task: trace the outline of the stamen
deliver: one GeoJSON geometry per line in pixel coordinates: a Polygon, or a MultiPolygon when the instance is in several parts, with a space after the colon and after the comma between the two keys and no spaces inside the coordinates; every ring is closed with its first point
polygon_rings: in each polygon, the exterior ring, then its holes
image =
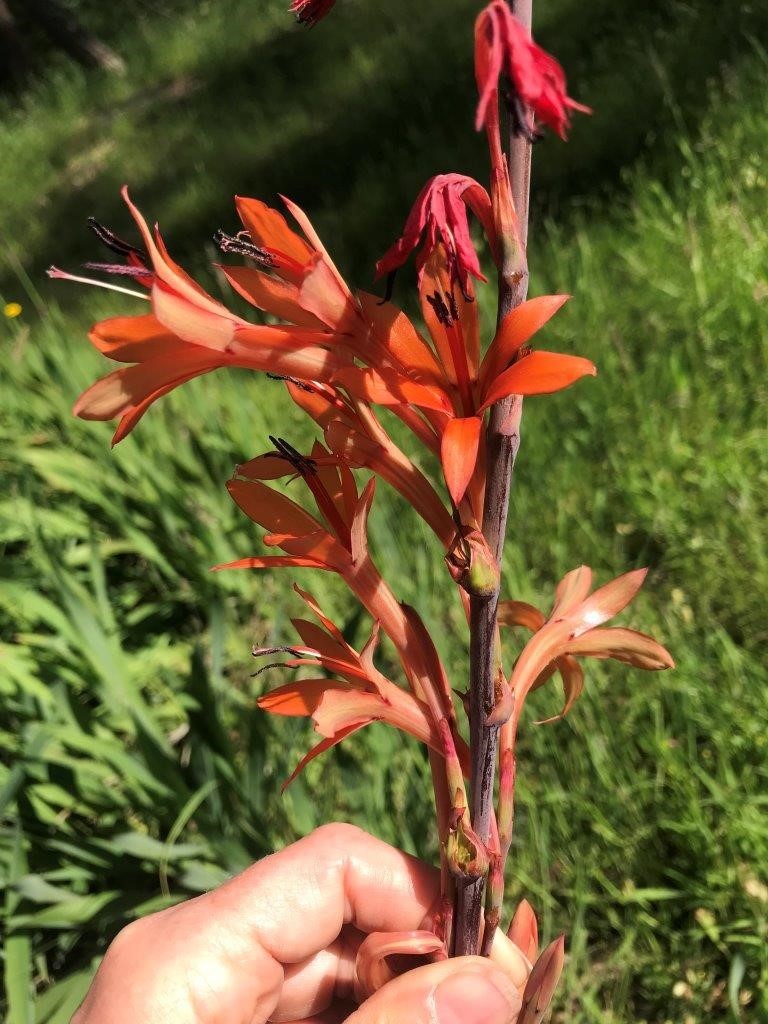
{"type": "Polygon", "coordinates": [[[278,455],[290,463],[302,477],[317,474],[317,467],[315,461],[310,458],[304,456],[284,439],[269,435],[269,440],[272,442],[276,449],[275,455],[278,455]]]}
{"type": "Polygon", "coordinates": [[[385,291],[384,296],[377,305],[383,305],[392,300],[397,268],[387,273],[385,291]]]}
{"type": "Polygon", "coordinates": [[[530,119],[530,115],[525,105],[520,98],[511,81],[508,77],[504,76],[502,80],[502,97],[510,116],[510,125],[512,133],[516,136],[525,138],[531,144],[538,142],[543,136],[541,132],[535,129],[530,119]]]}
{"type": "Polygon", "coordinates": [[[214,243],[223,254],[237,254],[251,259],[266,268],[274,268],[278,265],[275,257],[265,249],[261,248],[251,241],[250,234],[245,230],[232,237],[220,229],[215,232],[213,239],[214,243]]]}
{"type": "Polygon", "coordinates": [[[317,471],[317,463],[313,459],[303,456],[285,440],[270,435],[270,440],[277,450],[276,454],[286,459],[302,477],[312,494],[319,510],[329,526],[347,549],[351,550],[351,534],[348,526],[317,471]]]}
{"type": "Polygon", "coordinates": [[[276,381],[285,381],[293,384],[298,388],[309,393],[317,393],[318,389],[304,381],[298,379],[289,375],[281,375],[267,372],[266,376],[270,379],[276,381]]]}
{"type": "Polygon", "coordinates": [[[145,251],[121,239],[106,227],[102,225],[93,217],[89,217],[87,221],[89,227],[100,241],[110,250],[121,256],[127,257],[133,254],[136,256],[144,263],[148,263],[148,257],[145,251]]]}
{"type": "Polygon", "coordinates": [[[141,293],[106,282],[71,274],[60,269],[54,266],[50,266],[46,272],[48,277],[54,279],[59,279],[93,286],[102,288],[127,295],[147,301],[150,301],[150,296],[145,293],[141,293]]]}
{"type": "Polygon", "coordinates": [[[426,296],[428,302],[432,307],[440,324],[445,327],[450,327],[458,315],[458,311],[451,295],[451,305],[456,311],[455,315],[452,315],[452,310],[446,302],[442,294],[436,291],[433,295],[426,296]]]}

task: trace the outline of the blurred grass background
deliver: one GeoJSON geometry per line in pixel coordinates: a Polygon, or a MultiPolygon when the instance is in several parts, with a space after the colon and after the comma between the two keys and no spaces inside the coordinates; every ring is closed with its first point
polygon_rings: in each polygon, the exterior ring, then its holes
{"type": "MultiPolygon", "coordinates": [[[[307,725],[262,716],[253,698],[275,679],[251,678],[250,644],[289,638],[297,606],[286,575],[209,574],[209,565],[258,550],[256,534],[231,505],[222,487],[234,464],[264,449],[269,431],[306,442],[311,431],[284,403],[280,386],[245,374],[218,374],[190,384],[155,406],[132,436],[111,453],[108,426],[73,420],[71,402],[106,367],[84,337],[92,320],[132,309],[130,300],[55,286],[42,272],[51,260],[72,269],[96,252],[83,223],[91,213],[121,233],[131,229],[116,190],[126,180],[148,216],[159,219],[174,254],[205,275],[213,229],[234,227],[231,194],[289,195],[306,207],[349,279],[368,288],[374,261],[393,239],[422,181],[439,170],[484,174],[483,145],[473,133],[470,37],[477,1],[346,0],[312,33],[295,29],[280,2],[145,0],[123,12],[89,0],[71,0],[83,19],[127,61],[124,77],[84,71],[43,48],[32,85],[0,101],[0,296],[24,305],[21,317],[0,323],[0,436],[0,871],[5,1015],[10,1024],[67,1022],[111,936],[131,918],[208,888],[252,860],[330,818],[347,818],[424,857],[435,852],[425,758],[414,745],[376,725],[312,767],[282,798],[278,786],[311,739],[307,725]]],[[[768,465],[766,446],[768,256],[765,87],[768,12],[758,3],[621,2],[540,4],[537,35],[567,65],[573,93],[597,112],[577,123],[567,147],[550,138],[535,150],[532,293],[567,290],[576,296],[547,331],[546,345],[595,359],[601,376],[557,397],[529,401],[514,493],[505,581],[508,594],[546,604],[560,574],[585,561],[603,578],[645,563],[652,572],[628,622],[665,640],[679,662],[676,672],[656,675],[590,665],[585,696],[567,721],[542,729],[532,725],[558,698],[544,690],[533,703],[521,749],[517,837],[510,868],[511,900],[525,893],[541,913],[546,938],[566,929],[570,955],[556,1020],[576,1024],[768,1020],[768,743],[765,730],[768,465]]],[[[422,608],[459,686],[467,657],[464,629],[430,538],[393,495],[380,487],[372,522],[374,549],[399,595],[422,608]]],[[[296,573],[358,640],[367,626],[333,580],[296,573]]],[[[407,273],[397,295],[407,302],[407,273]]]]}

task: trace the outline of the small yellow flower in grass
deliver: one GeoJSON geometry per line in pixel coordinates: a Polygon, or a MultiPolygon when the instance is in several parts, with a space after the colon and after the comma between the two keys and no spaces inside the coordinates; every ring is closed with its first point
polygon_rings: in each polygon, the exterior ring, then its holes
{"type": "Polygon", "coordinates": [[[3,312],[5,317],[11,319],[18,317],[22,312],[22,306],[17,302],[9,302],[4,305],[3,312]]]}

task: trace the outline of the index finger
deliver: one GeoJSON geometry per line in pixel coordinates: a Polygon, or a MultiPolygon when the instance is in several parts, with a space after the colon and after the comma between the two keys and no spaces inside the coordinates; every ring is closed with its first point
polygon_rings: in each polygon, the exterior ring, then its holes
{"type": "Polygon", "coordinates": [[[281,964],[294,964],[331,945],[345,924],[352,924],[363,932],[417,930],[439,893],[439,871],[346,823],[323,826],[307,837],[256,864],[215,891],[199,899],[210,903],[209,911],[219,919],[230,918],[236,931],[249,930],[251,940],[281,964]]]}

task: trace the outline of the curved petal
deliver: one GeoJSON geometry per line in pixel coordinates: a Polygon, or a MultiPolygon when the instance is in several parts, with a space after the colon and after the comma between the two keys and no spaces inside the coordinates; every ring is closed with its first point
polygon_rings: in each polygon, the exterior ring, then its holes
{"type": "Polygon", "coordinates": [[[105,420],[130,412],[138,407],[147,405],[176,386],[222,365],[221,357],[203,349],[196,349],[184,346],[182,359],[178,350],[165,351],[155,358],[113,372],[97,381],[81,394],[73,408],[74,414],[80,418],[92,420],[105,420]]]}
{"type": "Polygon", "coordinates": [[[488,381],[493,381],[500,373],[504,371],[518,352],[558,311],[571,296],[563,294],[540,296],[529,300],[512,310],[503,320],[483,360],[479,376],[481,387],[484,390],[488,381]]]}
{"type": "Polygon", "coordinates": [[[333,690],[348,691],[349,685],[341,681],[325,678],[304,679],[283,685],[257,698],[257,704],[261,709],[280,716],[293,717],[309,717],[314,714],[321,700],[326,693],[333,690]]]}
{"type": "Polygon", "coordinates": [[[482,426],[482,421],[479,417],[456,418],[449,422],[444,430],[441,442],[441,460],[447,486],[454,504],[458,505],[463,498],[475,470],[479,449],[482,426]]]}
{"type": "Polygon", "coordinates": [[[503,625],[522,626],[534,632],[538,631],[546,622],[545,616],[536,608],[527,602],[507,600],[499,603],[498,610],[498,622],[503,625]]]}
{"type": "Polygon", "coordinates": [[[114,360],[127,363],[140,362],[148,358],[153,358],[173,349],[181,350],[186,345],[182,340],[162,326],[152,313],[140,316],[108,318],[95,324],[89,333],[89,339],[96,348],[105,355],[114,360]]]}
{"type": "Polygon", "coordinates": [[[351,394],[368,402],[389,406],[409,404],[422,408],[435,410],[448,413],[452,411],[451,401],[439,387],[420,384],[398,375],[394,372],[380,371],[369,368],[345,367],[334,374],[333,381],[345,387],[351,394]]]}
{"type": "Polygon", "coordinates": [[[247,516],[266,529],[274,533],[298,538],[318,532],[325,533],[320,523],[293,501],[257,480],[243,480],[234,478],[227,482],[227,488],[232,498],[247,516]]]}
{"type": "Polygon", "coordinates": [[[596,590],[572,613],[578,617],[578,626],[573,635],[576,637],[612,618],[624,609],[633,599],[641,587],[648,572],[647,567],[623,574],[596,590]]]}
{"type": "Polygon", "coordinates": [[[268,569],[284,567],[305,567],[333,571],[333,566],[311,557],[287,555],[280,556],[257,556],[244,558],[226,563],[221,563],[211,567],[211,571],[220,571],[232,569],[268,569]]]}
{"type": "Polygon", "coordinates": [[[653,638],[643,633],[627,628],[615,627],[592,629],[568,642],[567,649],[569,654],[581,657],[611,658],[647,670],[655,671],[673,668],[675,664],[673,659],[667,650],[653,638]]]}
{"type": "Polygon", "coordinates": [[[416,379],[423,379],[437,383],[444,383],[444,378],[441,369],[431,350],[404,312],[390,302],[382,302],[377,296],[358,291],[358,298],[365,318],[371,325],[376,336],[395,362],[414,375],[416,379]]]}
{"type": "Polygon", "coordinates": [[[300,304],[298,287],[294,285],[250,267],[227,266],[219,265],[219,268],[235,291],[254,306],[270,314],[295,325],[321,331],[324,325],[314,314],[305,310],[300,304]]]}
{"type": "Polygon", "coordinates": [[[284,792],[287,788],[311,761],[321,754],[325,752],[341,742],[348,736],[362,728],[370,722],[364,721],[340,730],[338,733],[333,736],[325,738],[308,752],[300,761],[292,773],[281,786],[281,792],[284,792]]]}
{"type": "Polygon", "coordinates": [[[511,395],[532,395],[553,393],[565,389],[584,376],[594,376],[598,373],[595,365],[589,360],[582,357],[542,351],[536,351],[522,358],[501,374],[493,381],[489,381],[487,390],[483,393],[483,402],[478,411],[480,414],[496,402],[511,395]]]}
{"type": "Polygon", "coordinates": [[[592,585],[592,571],[587,565],[582,565],[564,575],[556,589],[555,601],[552,612],[552,617],[562,617],[567,615],[586,598],[592,585]]]}

